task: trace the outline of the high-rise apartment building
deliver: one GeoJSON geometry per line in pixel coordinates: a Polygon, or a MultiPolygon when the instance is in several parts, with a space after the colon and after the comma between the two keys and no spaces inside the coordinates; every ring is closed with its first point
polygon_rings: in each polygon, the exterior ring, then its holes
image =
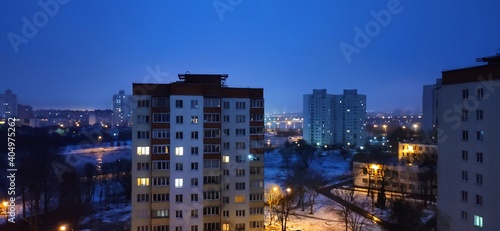
{"type": "Polygon", "coordinates": [[[303,97],[303,139],[309,143],[315,145],[330,145],[335,144],[334,129],[334,104],[339,100],[335,95],[327,94],[326,89],[313,89],[313,94],[305,94],[303,97]]]}
{"type": "Polygon", "coordinates": [[[422,121],[422,125],[421,129],[427,134],[429,134],[436,129],[438,121],[438,116],[437,110],[439,103],[438,98],[438,94],[442,84],[442,79],[437,79],[436,84],[428,85],[423,85],[422,106],[422,110],[423,116],[422,121]]]}
{"type": "Polygon", "coordinates": [[[129,126],[131,121],[131,97],[130,95],[126,95],[124,90],[120,90],[118,94],[113,95],[113,120],[112,122],[115,127],[117,125],[122,126],[129,126]]]}
{"type": "Polygon", "coordinates": [[[478,59],[487,63],[484,65],[452,70],[442,72],[442,86],[439,91],[438,124],[441,133],[438,137],[439,160],[438,165],[438,230],[451,230],[455,231],[466,230],[497,230],[500,225],[500,220],[497,216],[500,205],[500,185],[498,181],[500,177],[500,156],[498,155],[500,130],[500,71],[500,55],[478,59]]]}
{"type": "Polygon", "coordinates": [[[338,95],[339,101],[335,103],[336,107],[336,111],[334,119],[335,123],[335,134],[337,142],[346,145],[351,145],[360,146],[366,144],[366,132],[365,128],[366,114],[366,95],[358,94],[356,90],[344,90],[343,95],[338,95]]]}
{"type": "Polygon", "coordinates": [[[340,95],[327,94],[326,89],[314,89],[312,94],[305,94],[303,97],[303,115],[304,119],[303,126],[303,137],[308,143],[320,146],[337,144],[361,146],[365,144],[366,138],[365,126],[366,114],[366,95],[357,94],[357,90],[344,90],[344,94],[340,95]]]}
{"type": "Polygon", "coordinates": [[[227,75],[204,74],[179,74],[179,81],[168,84],[133,84],[132,104],[133,108],[132,175],[132,230],[145,231],[181,230],[185,231],[220,230],[263,230],[264,220],[264,180],[263,176],[264,164],[264,105],[262,88],[233,88],[226,85],[227,75]]]}
{"type": "Polygon", "coordinates": [[[0,94],[0,118],[4,118],[13,117],[17,116],[18,110],[18,106],[17,95],[12,93],[11,89],[7,89],[4,94],[0,94]]]}

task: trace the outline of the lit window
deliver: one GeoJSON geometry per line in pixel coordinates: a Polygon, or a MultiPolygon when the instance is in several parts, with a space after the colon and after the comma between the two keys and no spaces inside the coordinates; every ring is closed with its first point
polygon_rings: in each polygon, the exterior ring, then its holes
{"type": "Polygon", "coordinates": [[[175,151],[176,156],[183,156],[183,147],[177,147],[176,146],[175,151]]]}
{"type": "Polygon", "coordinates": [[[175,188],[182,188],[183,186],[183,179],[181,178],[176,178],[175,181],[175,188]]]}
{"type": "Polygon", "coordinates": [[[235,203],[244,203],[245,201],[245,196],[235,196],[235,203]]]}
{"type": "Polygon", "coordinates": [[[137,147],[137,154],[140,155],[149,155],[149,147],[137,147]]]}
{"type": "Polygon", "coordinates": [[[137,186],[149,186],[149,178],[137,178],[137,186]]]}
{"type": "Polygon", "coordinates": [[[481,216],[475,215],[474,216],[474,226],[481,227],[483,227],[483,218],[481,216]]]}
{"type": "Polygon", "coordinates": [[[229,156],[223,156],[223,161],[224,163],[228,163],[229,161],[229,156]]]}

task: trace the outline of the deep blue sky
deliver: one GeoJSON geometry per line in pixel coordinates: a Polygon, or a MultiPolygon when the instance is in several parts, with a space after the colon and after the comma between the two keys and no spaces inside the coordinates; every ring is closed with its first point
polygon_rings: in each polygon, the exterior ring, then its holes
{"type": "Polygon", "coordinates": [[[417,0],[385,1],[305,1],[226,0],[206,1],[80,1],[72,0],[64,5],[59,5],[59,11],[44,24],[37,1],[0,1],[0,92],[10,87],[18,96],[19,102],[39,108],[111,108],[111,96],[122,89],[131,94],[131,82],[169,82],[177,80],[177,73],[229,73],[228,85],[239,87],[265,87],[266,112],[302,111],[302,96],[317,88],[327,88],[329,93],[341,94],[343,89],[358,89],[359,93],[366,94],[368,111],[391,111],[395,108],[421,110],[422,85],[434,83],[444,69],[475,65],[475,58],[495,54],[500,47],[500,0],[468,1],[423,1],[417,0]],[[354,46],[355,26],[365,30],[365,26],[376,19],[369,13],[388,9],[388,4],[399,3],[399,13],[392,15],[388,24],[373,35],[369,44],[350,56],[351,62],[347,61],[339,45],[344,42],[354,46]],[[19,44],[17,54],[9,39],[9,32],[22,37],[23,16],[33,23],[33,16],[39,20],[41,26],[36,34],[27,39],[28,43],[19,44]],[[212,2],[224,3],[233,10],[225,12],[222,21],[212,2]],[[148,78],[148,68],[168,73],[148,78]],[[225,2],[240,3],[233,7],[225,2]]]}

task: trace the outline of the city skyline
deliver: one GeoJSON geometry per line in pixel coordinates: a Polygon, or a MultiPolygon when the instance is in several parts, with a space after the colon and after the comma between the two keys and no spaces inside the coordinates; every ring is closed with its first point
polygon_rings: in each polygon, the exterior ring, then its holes
{"type": "Polygon", "coordinates": [[[422,86],[435,83],[445,69],[476,65],[471,58],[493,55],[497,52],[500,33],[492,22],[500,20],[500,15],[495,13],[500,4],[494,1],[472,2],[450,4],[438,2],[400,1],[387,1],[358,4],[338,2],[296,2],[290,3],[251,1],[214,1],[194,5],[184,2],[154,3],[102,3],[48,0],[37,2],[4,2],[0,10],[0,33],[4,36],[0,43],[0,75],[3,81],[4,90],[11,89],[18,97],[19,103],[31,105],[35,108],[74,109],[111,109],[112,95],[123,89],[130,95],[133,82],[168,83],[175,81],[178,73],[223,73],[229,75],[228,84],[237,87],[261,87],[265,89],[266,112],[302,112],[302,95],[317,89],[326,89],[330,92],[338,93],[345,89],[354,89],[367,94],[367,111],[392,111],[396,109],[421,111],[422,86]]]}

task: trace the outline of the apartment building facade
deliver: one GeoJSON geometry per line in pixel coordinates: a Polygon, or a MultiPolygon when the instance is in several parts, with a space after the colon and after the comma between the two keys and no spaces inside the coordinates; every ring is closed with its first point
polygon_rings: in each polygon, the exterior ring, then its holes
{"type": "Polygon", "coordinates": [[[500,156],[498,156],[500,131],[500,109],[499,105],[500,97],[500,55],[477,59],[487,64],[483,65],[446,71],[442,71],[442,86],[439,92],[439,101],[438,112],[439,120],[438,127],[441,132],[438,137],[439,160],[438,165],[438,230],[457,230],[497,230],[500,225],[500,221],[497,217],[498,208],[500,208],[500,185],[497,181],[500,177],[500,156]]]}
{"type": "Polygon", "coordinates": [[[113,112],[112,123],[115,127],[117,125],[120,126],[129,126],[131,121],[131,96],[126,94],[124,90],[120,90],[118,94],[114,94],[113,97],[113,112]]]}
{"type": "Polygon", "coordinates": [[[326,89],[314,89],[312,94],[305,94],[303,97],[303,137],[308,143],[319,146],[339,144],[346,145],[363,146],[366,142],[366,131],[365,127],[366,113],[366,95],[358,94],[356,90],[344,90],[342,95],[327,94],[326,89]]]}
{"type": "Polygon", "coordinates": [[[133,164],[132,179],[132,230],[173,231],[232,230],[263,230],[264,220],[264,182],[263,178],[264,162],[264,111],[263,88],[230,88],[225,83],[228,75],[196,74],[179,74],[179,81],[168,84],[133,84],[133,125],[132,160],[133,164]]]}

